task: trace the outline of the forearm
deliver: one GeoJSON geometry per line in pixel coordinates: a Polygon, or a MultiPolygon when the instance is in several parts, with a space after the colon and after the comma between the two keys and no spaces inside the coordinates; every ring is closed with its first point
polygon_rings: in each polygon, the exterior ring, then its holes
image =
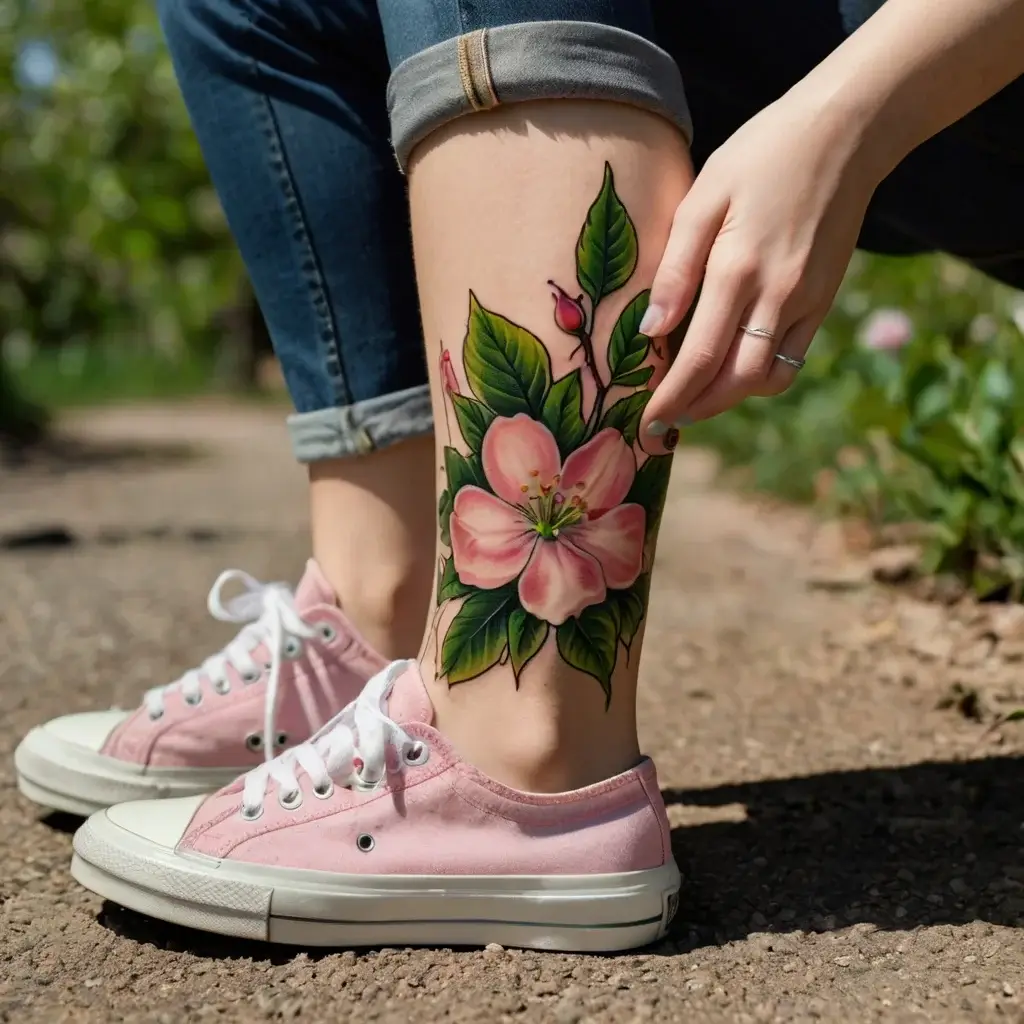
{"type": "Polygon", "coordinates": [[[1024,0],[889,0],[880,11],[792,90],[795,96],[811,105],[823,119],[857,136],[859,156],[873,175],[881,178],[912,149],[964,115],[1024,72],[1024,0]]]}

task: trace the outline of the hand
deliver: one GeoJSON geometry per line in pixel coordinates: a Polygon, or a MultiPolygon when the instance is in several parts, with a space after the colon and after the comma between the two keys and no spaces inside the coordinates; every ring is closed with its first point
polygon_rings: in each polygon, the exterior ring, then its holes
{"type": "Polygon", "coordinates": [[[700,287],[700,296],[678,356],[655,392],[645,412],[646,431],[651,437],[663,436],[668,428],[707,418],[731,408],[747,396],[779,394],[792,384],[798,371],[775,357],[777,352],[802,360],[833,300],[852,255],[869,199],[877,183],[854,133],[809,110],[790,94],[756,115],[710,157],[677,211],[666,250],[652,286],[648,313],[640,327],[643,332],[662,337],[680,324],[700,287]],[[743,334],[742,326],[770,330],[774,339],[743,334]]]}

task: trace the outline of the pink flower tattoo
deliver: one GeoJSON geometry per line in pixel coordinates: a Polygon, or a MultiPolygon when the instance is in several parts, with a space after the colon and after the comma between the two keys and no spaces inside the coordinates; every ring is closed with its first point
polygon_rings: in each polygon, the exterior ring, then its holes
{"type": "Polygon", "coordinates": [[[622,503],[636,475],[636,458],[618,430],[604,429],[562,462],[555,439],[545,425],[523,414],[495,419],[482,442],[482,466],[493,495],[475,485],[459,489],[450,522],[455,569],[464,584],[485,589],[499,588],[517,578],[520,603],[526,611],[555,626],[605,600],[607,590],[631,587],[642,571],[646,513],[640,504],[622,503]]]}

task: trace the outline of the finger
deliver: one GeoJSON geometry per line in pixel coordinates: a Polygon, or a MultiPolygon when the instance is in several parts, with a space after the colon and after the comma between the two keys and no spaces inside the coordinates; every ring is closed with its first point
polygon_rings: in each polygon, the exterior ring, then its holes
{"type": "Polygon", "coordinates": [[[719,372],[706,389],[694,399],[687,411],[687,416],[694,421],[710,418],[733,407],[750,395],[759,394],[766,384],[773,365],[775,353],[793,318],[778,301],[763,294],[741,321],[740,330],[719,372]]]}
{"type": "Polygon", "coordinates": [[[741,319],[756,295],[756,268],[723,256],[716,262],[712,254],[701,294],[679,353],[652,397],[645,412],[648,433],[656,438],[662,427],[676,425],[688,415],[690,405],[709,385],[721,368],[738,333],[741,319]]]}
{"type": "Polygon", "coordinates": [[[727,207],[726,200],[707,201],[698,181],[676,210],[666,247],[652,283],[647,311],[640,324],[640,332],[653,337],[663,337],[679,325],[690,308],[702,280],[710,252],[724,220],[727,207]]]}
{"type": "MultiPolygon", "coordinates": [[[[823,319],[823,315],[812,315],[804,318],[793,325],[786,333],[778,347],[778,354],[799,360],[804,360],[823,319]]],[[[780,394],[789,388],[796,379],[799,369],[774,356],[770,370],[762,388],[754,393],[763,396],[771,396],[780,394]]]]}

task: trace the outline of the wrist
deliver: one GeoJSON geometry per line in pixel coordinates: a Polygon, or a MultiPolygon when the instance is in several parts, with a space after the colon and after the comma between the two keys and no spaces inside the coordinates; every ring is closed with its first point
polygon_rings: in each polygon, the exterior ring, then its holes
{"type": "Polygon", "coordinates": [[[901,127],[892,123],[884,92],[873,88],[875,83],[866,80],[858,82],[841,76],[812,74],[793,87],[787,98],[799,106],[808,131],[821,140],[824,145],[832,147],[846,164],[847,173],[860,184],[872,191],[915,146],[907,140],[907,125],[901,127]]]}

